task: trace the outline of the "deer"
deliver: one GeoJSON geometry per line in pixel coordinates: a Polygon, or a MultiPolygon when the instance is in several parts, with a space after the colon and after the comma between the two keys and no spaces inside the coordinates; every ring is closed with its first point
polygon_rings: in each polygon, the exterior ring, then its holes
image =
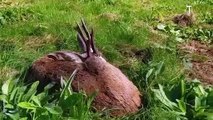
{"type": "Polygon", "coordinates": [[[187,6],[187,10],[188,9],[186,13],[177,15],[173,18],[173,22],[176,24],[177,24],[182,27],[190,26],[194,24],[195,20],[195,18],[194,14],[191,9],[191,6],[187,6]]]}
{"type": "Polygon", "coordinates": [[[27,76],[28,81],[33,82],[38,79],[39,83],[39,86],[42,90],[45,86],[50,83],[55,83],[56,87],[60,86],[61,77],[68,77],[76,70],[77,70],[76,74],[71,84],[72,89],[77,92],[84,91],[86,95],[90,95],[97,91],[97,93],[92,104],[92,106],[98,111],[109,110],[111,116],[122,116],[131,114],[136,113],[140,109],[142,105],[141,100],[141,94],[137,87],[128,78],[121,70],[108,62],[97,49],[94,42],[94,30],[89,31],[83,19],[80,24],[77,23],[76,31],[77,29],[77,39],[82,52],[81,53],[72,51],[57,51],[46,55],[40,58],[33,62],[28,71],[27,76]]]}

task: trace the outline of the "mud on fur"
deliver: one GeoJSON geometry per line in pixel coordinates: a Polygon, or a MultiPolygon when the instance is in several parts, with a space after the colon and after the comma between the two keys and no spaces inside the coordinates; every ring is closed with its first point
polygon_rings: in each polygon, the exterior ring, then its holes
{"type": "Polygon", "coordinates": [[[72,89],[77,92],[81,90],[85,91],[86,94],[89,95],[97,91],[98,91],[97,95],[93,102],[93,106],[99,111],[106,109],[110,109],[110,116],[121,116],[134,113],[138,111],[141,106],[141,95],[137,87],[117,68],[105,60],[95,46],[94,41],[94,33],[93,28],[90,33],[86,26],[84,21],[82,20],[80,26],[78,23],[76,28],[77,32],[77,39],[81,48],[82,53],[78,53],[73,51],[57,51],[46,55],[40,58],[33,63],[30,68],[27,74],[26,78],[27,82],[33,82],[36,80],[40,81],[39,89],[43,89],[47,84],[51,83],[55,83],[55,89],[59,89],[61,77],[69,77],[76,69],[78,70],[72,83],[72,89]]]}

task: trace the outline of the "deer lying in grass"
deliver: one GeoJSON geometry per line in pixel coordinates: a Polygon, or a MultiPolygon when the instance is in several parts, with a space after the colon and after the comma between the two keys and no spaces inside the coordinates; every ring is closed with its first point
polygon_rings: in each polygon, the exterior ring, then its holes
{"type": "Polygon", "coordinates": [[[183,27],[189,26],[193,25],[193,24],[195,21],[194,13],[191,11],[191,6],[187,6],[188,10],[186,13],[177,15],[173,18],[173,22],[183,27]]]}
{"type": "Polygon", "coordinates": [[[61,84],[60,83],[61,76],[67,77],[71,75],[75,69],[79,69],[78,70],[72,83],[72,88],[74,91],[78,91],[82,90],[86,92],[87,95],[89,95],[97,91],[98,91],[97,95],[93,102],[93,106],[99,111],[104,109],[108,109],[113,110],[109,113],[113,116],[120,116],[129,114],[137,112],[141,104],[140,92],[134,84],[117,68],[106,61],[100,54],[96,48],[94,44],[94,35],[93,30],[89,33],[87,28],[83,20],[80,26],[78,23],[77,29],[78,33],[77,35],[77,39],[79,42],[82,49],[83,53],[78,53],[70,51],[60,51],[49,54],[35,61],[32,65],[27,75],[31,82],[33,81],[32,79],[41,81],[40,82],[42,88],[49,83],[53,82],[57,84],[61,84]]]}

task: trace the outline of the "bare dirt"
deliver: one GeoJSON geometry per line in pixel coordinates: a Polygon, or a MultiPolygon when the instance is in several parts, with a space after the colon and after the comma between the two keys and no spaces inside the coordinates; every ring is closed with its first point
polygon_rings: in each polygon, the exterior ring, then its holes
{"type": "Polygon", "coordinates": [[[147,48],[139,49],[134,46],[129,45],[125,44],[120,44],[120,45],[116,47],[120,48],[117,50],[124,56],[130,58],[128,59],[135,58],[140,61],[146,64],[152,59],[152,52],[151,48],[147,48]]]}
{"type": "Polygon", "coordinates": [[[183,51],[187,56],[187,57],[191,59],[192,66],[190,70],[188,71],[189,73],[189,77],[193,78],[197,78],[198,79],[202,82],[206,84],[210,84],[213,85],[213,45],[209,45],[202,43],[198,41],[192,40],[192,41],[185,43],[180,46],[181,51],[183,51]]]}

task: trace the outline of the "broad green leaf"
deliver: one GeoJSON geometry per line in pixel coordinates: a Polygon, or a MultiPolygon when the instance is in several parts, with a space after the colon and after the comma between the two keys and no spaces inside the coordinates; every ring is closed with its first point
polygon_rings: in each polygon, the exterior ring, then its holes
{"type": "Polygon", "coordinates": [[[18,120],[27,120],[27,117],[23,117],[18,120]]]}
{"type": "Polygon", "coordinates": [[[52,114],[58,114],[56,115],[61,114],[63,113],[63,112],[61,108],[62,107],[56,106],[54,107],[44,107],[52,114]]]}
{"type": "Polygon", "coordinates": [[[8,117],[9,115],[9,119],[10,118],[13,120],[18,120],[20,118],[19,113],[12,114],[10,113],[5,113],[8,117]]]}
{"type": "Polygon", "coordinates": [[[167,27],[163,24],[161,23],[157,25],[157,29],[161,30],[165,30],[165,27],[167,27]]]}
{"type": "Polygon", "coordinates": [[[208,104],[210,108],[213,109],[213,90],[211,91],[210,91],[207,97],[207,106],[208,104]]]}
{"type": "Polygon", "coordinates": [[[207,120],[213,120],[213,113],[205,113],[207,120]]]}
{"type": "Polygon", "coordinates": [[[5,120],[3,119],[4,117],[4,116],[3,112],[0,112],[0,120],[5,120]]]}
{"type": "Polygon", "coordinates": [[[8,97],[10,97],[10,101],[14,100],[16,96],[17,90],[18,92],[18,86],[16,89],[15,87],[12,91],[10,96],[8,97]]]}
{"type": "Polygon", "coordinates": [[[202,85],[199,85],[198,87],[200,91],[200,93],[203,94],[201,95],[206,97],[208,94],[207,93],[204,89],[202,85]]]}
{"type": "Polygon", "coordinates": [[[169,31],[176,36],[179,36],[180,34],[180,30],[176,30],[172,29],[169,31]]]}
{"type": "MultiPolygon", "coordinates": [[[[37,112],[35,114],[36,120],[38,120],[36,119],[43,115],[46,116],[46,115],[49,116],[50,115],[46,108],[42,106],[43,107],[39,107],[34,110],[35,111],[37,112]]],[[[48,118],[48,120],[49,120],[49,119],[48,118]]]]}
{"type": "Polygon", "coordinates": [[[18,88],[17,97],[18,97],[17,102],[19,103],[20,102],[25,100],[22,100],[24,95],[25,95],[25,90],[28,88],[25,86],[21,86],[18,88]]]}
{"type": "Polygon", "coordinates": [[[23,98],[24,96],[23,100],[26,101],[30,100],[30,99],[34,94],[35,96],[35,94],[37,91],[37,87],[39,83],[39,81],[37,81],[33,83],[30,87],[30,88],[26,94],[24,94],[23,98]]]}
{"type": "Polygon", "coordinates": [[[201,98],[197,97],[195,97],[195,110],[198,111],[198,110],[201,106],[201,98]]]}
{"type": "Polygon", "coordinates": [[[26,109],[35,109],[39,106],[37,106],[31,103],[27,102],[22,102],[17,105],[20,107],[26,109]]]}
{"type": "Polygon", "coordinates": [[[9,85],[11,81],[12,80],[8,80],[3,84],[2,89],[2,93],[6,95],[10,94],[9,93],[9,85]]]}
{"type": "Polygon", "coordinates": [[[41,106],[41,104],[37,96],[32,96],[32,101],[34,101],[40,108],[41,106]]]}
{"type": "Polygon", "coordinates": [[[179,109],[185,114],[186,114],[186,105],[184,101],[182,100],[177,100],[179,109]]]}
{"type": "Polygon", "coordinates": [[[0,95],[0,101],[2,101],[6,103],[8,103],[7,98],[7,96],[5,95],[0,95]]]}
{"type": "Polygon", "coordinates": [[[174,39],[178,42],[182,42],[180,43],[184,42],[184,39],[180,38],[181,37],[177,37],[174,39]]]}
{"type": "Polygon", "coordinates": [[[42,114],[42,115],[37,116],[36,120],[50,120],[50,115],[47,114],[46,116],[46,114],[42,114]]]}
{"type": "Polygon", "coordinates": [[[148,81],[148,79],[151,75],[152,74],[154,69],[153,68],[149,70],[146,75],[146,81],[148,81]]]}
{"type": "Polygon", "coordinates": [[[156,76],[163,72],[164,68],[164,62],[162,61],[158,63],[156,67],[155,76],[158,77],[156,76]]]}
{"type": "Polygon", "coordinates": [[[60,100],[60,105],[63,109],[67,109],[72,106],[79,106],[80,102],[84,100],[84,97],[82,93],[75,93],[75,91],[72,95],[68,96],[65,100],[61,101],[60,100]]]}
{"type": "Polygon", "coordinates": [[[152,89],[152,90],[157,98],[165,105],[169,108],[172,109],[176,109],[177,108],[177,104],[169,100],[166,95],[163,89],[162,85],[159,84],[159,89],[152,89]]]}
{"type": "Polygon", "coordinates": [[[40,93],[37,95],[36,96],[41,105],[48,103],[48,101],[51,96],[50,94],[49,96],[47,92],[43,92],[41,93],[40,93]]]}
{"type": "Polygon", "coordinates": [[[6,104],[4,107],[8,109],[14,109],[14,106],[11,104],[6,104]]]}
{"type": "Polygon", "coordinates": [[[8,92],[10,93],[17,87],[15,87],[17,84],[17,80],[11,79],[11,81],[9,85],[8,92]]]}
{"type": "Polygon", "coordinates": [[[51,83],[50,83],[44,87],[44,92],[46,92],[52,88],[55,84],[51,83]]]}

